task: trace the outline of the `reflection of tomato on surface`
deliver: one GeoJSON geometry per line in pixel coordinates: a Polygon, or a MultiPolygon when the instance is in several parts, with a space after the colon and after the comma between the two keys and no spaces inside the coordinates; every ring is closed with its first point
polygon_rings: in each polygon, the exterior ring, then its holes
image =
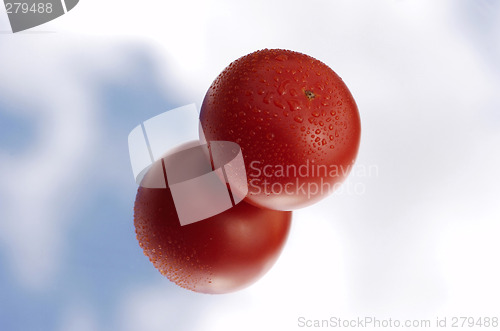
{"type": "MultiPolygon", "coordinates": [[[[159,271],[179,286],[198,292],[209,293],[227,293],[246,287],[264,275],[272,266],[279,256],[288,234],[291,220],[291,212],[263,210],[248,204],[243,201],[231,209],[212,217],[189,225],[181,226],[178,219],[174,203],[169,189],[155,189],[139,187],[135,203],[134,222],[139,243],[145,254],[159,271]]],[[[195,201],[192,208],[196,208],[195,201]]]]}
{"type": "Polygon", "coordinates": [[[200,118],[207,141],[220,140],[233,141],[239,144],[243,152],[249,185],[248,202],[257,206],[277,210],[290,210],[313,204],[331,192],[347,175],[356,157],[360,140],[360,117],[353,97],[340,77],[325,64],[307,55],[285,50],[266,50],[249,54],[231,63],[215,80],[208,91],[203,102],[200,118]]]}

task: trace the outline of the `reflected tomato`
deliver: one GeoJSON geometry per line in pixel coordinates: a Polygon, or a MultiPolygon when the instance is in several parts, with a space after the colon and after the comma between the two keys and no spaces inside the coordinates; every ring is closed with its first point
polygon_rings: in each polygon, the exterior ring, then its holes
{"type": "MultiPolygon", "coordinates": [[[[180,286],[193,291],[207,293],[227,293],[246,287],[262,277],[272,266],[279,256],[287,237],[291,221],[291,212],[276,211],[259,209],[243,201],[234,207],[220,214],[192,224],[180,226],[173,199],[169,189],[155,189],[139,187],[136,198],[134,212],[134,222],[138,241],[145,254],[159,271],[170,280],[180,286]]],[[[193,202],[193,209],[197,204],[193,202]]]]}

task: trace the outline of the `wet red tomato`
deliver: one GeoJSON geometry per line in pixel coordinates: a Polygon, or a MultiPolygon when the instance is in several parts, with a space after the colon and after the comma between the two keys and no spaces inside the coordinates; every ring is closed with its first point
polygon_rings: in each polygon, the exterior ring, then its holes
{"type": "Polygon", "coordinates": [[[277,210],[290,210],[310,205],[331,193],[348,174],[356,157],[360,141],[360,118],[356,104],[348,88],[339,76],[325,64],[307,55],[286,50],[266,49],[245,56],[233,62],[218,76],[209,89],[202,104],[200,120],[207,140],[224,140],[236,142],[241,146],[246,167],[249,190],[247,201],[256,206],[277,210]]]}
{"type": "MultiPolygon", "coordinates": [[[[162,274],[179,286],[198,292],[209,293],[227,293],[246,287],[262,277],[272,266],[279,256],[288,234],[291,220],[291,212],[284,212],[259,209],[243,201],[222,213],[204,220],[184,226],[180,225],[170,190],[139,187],[135,202],[134,222],[138,241],[145,254],[162,274]]],[[[197,208],[194,202],[192,208],[197,208]]]]}

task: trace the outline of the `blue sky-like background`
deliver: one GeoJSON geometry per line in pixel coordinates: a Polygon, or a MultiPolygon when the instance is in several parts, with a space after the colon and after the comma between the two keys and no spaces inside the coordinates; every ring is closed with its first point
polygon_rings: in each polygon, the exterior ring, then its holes
{"type": "Polygon", "coordinates": [[[0,330],[296,330],[298,317],[316,319],[370,317],[398,319],[434,319],[444,316],[498,316],[500,292],[498,259],[500,227],[500,155],[500,101],[500,4],[495,1],[311,1],[306,5],[297,1],[210,2],[102,1],[83,0],[70,13],[47,24],[19,34],[10,33],[6,13],[0,10],[0,330]],[[351,174],[343,190],[310,207],[295,212],[290,239],[274,268],[257,283],[238,293],[218,296],[197,294],[179,288],[160,275],[138,248],[133,226],[133,205],[136,190],[127,149],[127,134],[141,122],[174,107],[193,102],[200,105],[207,87],[223,68],[238,57],[264,47],[293,49],[314,56],[332,67],[346,81],[360,108],[363,133],[357,166],[376,167],[377,172],[351,174]]]}

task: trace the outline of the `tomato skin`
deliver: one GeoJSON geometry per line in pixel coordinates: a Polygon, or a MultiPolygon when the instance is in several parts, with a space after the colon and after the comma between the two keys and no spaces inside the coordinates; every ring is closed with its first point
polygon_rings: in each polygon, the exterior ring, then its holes
{"type": "Polygon", "coordinates": [[[361,127],[359,113],[353,97],[341,78],[325,64],[307,55],[287,50],[267,49],[246,55],[230,64],[211,85],[203,101],[200,118],[206,139],[234,141],[240,145],[245,162],[249,191],[246,200],[253,205],[274,210],[292,210],[313,204],[333,191],[335,184],[340,183],[348,174],[356,157],[360,141],[361,127]],[[309,168],[308,175],[297,175],[300,166],[309,168]],[[318,188],[317,192],[313,192],[312,188],[318,188]]]}
{"type": "MultiPolygon", "coordinates": [[[[138,241],[145,254],[159,271],[170,280],[180,286],[196,292],[217,294],[232,292],[248,286],[264,275],[272,266],[279,256],[287,238],[291,222],[291,212],[284,212],[259,209],[243,201],[220,214],[192,224],[181,226],[177,216],[174,203],[169,189],[155,189],[139,187],[136,198],[134,211],[134,222],[138,241]]],[[[196,208],[195,202],[192,208],[196,208]]]]}

